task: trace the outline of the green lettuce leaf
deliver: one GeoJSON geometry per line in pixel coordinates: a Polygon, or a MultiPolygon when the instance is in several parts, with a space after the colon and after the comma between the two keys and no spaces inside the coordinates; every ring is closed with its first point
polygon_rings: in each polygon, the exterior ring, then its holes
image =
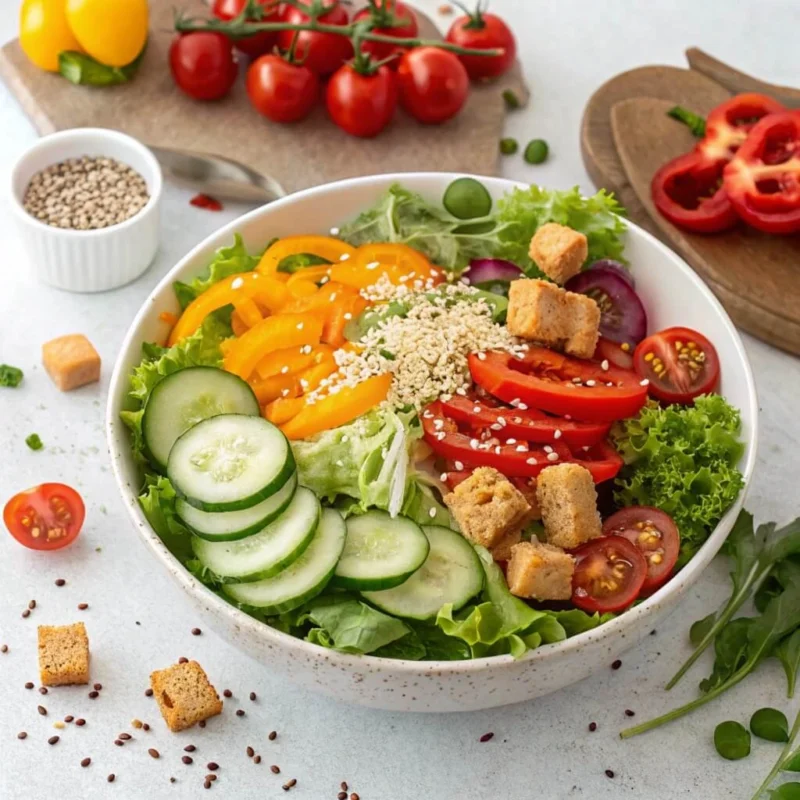
{"type": "Polygon", "coordinates": [[[372,655],[378,657],[411,660],[417,661],[422,660],[426,657],[427,650],[416,631],[411,629],[405,636],[373,651],[372,655]]]}
{"type": "Polygon", "coordinates": [[[638,416],[618,423],[612,431],[614,441],[626,464],[616,480],[615,501],[622,506],[640,505],[657,507],[671,515],[679,530],[681,538],[680,564],[686,563],[699,548],[742,490],[745,481],[737,465],[745,451],[740,438],[741,421],[739,412],[717,394],[697,397],[691,406],[674,405],[663,408],[653,403],[644,407],[638,416]]]}
{"type": "Polygon", "coordinates": [[[564,630],[568,638],[593,629],[613,619],[616,615],[612,613],[608,613],[600,614],[596,612],[591,615],[579,609],[566,609],[568,610],[554,611],[549,613],[557,620],[564,630]]]}
{"type": "Polygon", "coordinates": [[[177,558],[183,562],[192,557],[191,536],[187,528],[181,523],[176,511],[176,503],[177,495],[169,480],[164,476],[149,474],[145,474],[145,489],[139,498],[139,502],[149,523],[167,547],[177,558]]]}

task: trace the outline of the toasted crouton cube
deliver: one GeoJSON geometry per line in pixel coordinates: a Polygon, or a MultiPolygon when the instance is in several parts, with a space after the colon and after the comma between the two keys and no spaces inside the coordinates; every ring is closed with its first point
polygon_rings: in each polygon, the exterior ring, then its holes
{"type": "Polygon", "coordinates": [[[547,223],[538,229],[531,240],[529,254],[531,258],[542,271],[555,282],[562,285],[570,278],[579,272],[588,256],[588,241],[585,235],[559,223],[547,223]]]}
{"type": "Polygon", "coordinates": [[[90,657],[88,637],[83,622],[61,626],[38,626],[38,655],[41,683],[47,686],[70,685],[80,685],[89,683],[89,665],[90,657]]]}
{"type": "Polygon", "coordinates": [[[471,476],[458,485],[454,490],[444,498],[465,537],[476,543],[488,548],[496,546],[505,535],[523,526],[531,507],[522,495],[507,478],[493,468],[481,467],[474,470],[471,476]]]}
{"type": "Polygon", "coordinates": [[[527,522],[541,519],[541,511],[539,507],[536,488],[536,478],[522,479],[516,481],[515,485],[522,494],[530,506],[530,510],[525,521],[527,522]]]}
{"type": "Polygon", "coordinates": [[[216,690],[210,683],[202,667],[195,661],[188,661],[152,673],[150,677],[152,690],[164,719],[171,731],[176,732],[189,728],[199,722],[221,713],[223,705],[216,690]]]}
{"type": "Polygon", "coordinates": [[[520,543],[522,535],[522,529],[519,527],[504,535],[495,546],[491,548],[490,552],[494,561],[503,562],[509,561],[511,557],[511,552],[514,546],[520,543]]]}
{"type": "Polygon", "coordinates": [[[595,351],[599,337],[599,328],[601,317],[601,311],[595,300],[585,295],[566,291],[564,298],[571,321],[570,333],[564,344],[564,351],[568,354],[580,358],[588,359],[592,357],[595,351]]]}
{"type": "Polygon", "coordinates": [[[537,496],[542,515],[547,543],[567,549],[575,548],[587,541],[601,535],[601,520],[597,508],[597,494],[591,473],[582,466],[572,463],[564,463],[548,467],[541,472],[537,479],[537,496]]]}
{"type": "Polygon", "coordinates": [[[552,283],[536,279],[518,279],[510,283],[509,292],[509,304],[507,312],[507,327],[512,334],[522,338],[534,340],[554,348],[560,348],[570,335],[571,330],[568,323],[568,315],[563,299],[564,291],[552,283]]]}
{"type": "Polygon", "coordinates": [[[73,334],[60,337],[45,343],[42,348],[43,365],[53,381],[61,391],[70,391],[84,385],[98,381],[100,377],[101,359],[94,347],[83,334],[73,334]]]}
{"type": "Polygon", "coordinates": [[[537,542],[523,542],[513,547],[507,570],[507,581],[510,592],[519,597],[544,601],[569,599],[572,594],[572,579],[574,571],[574,558],[557,547],[537,542]]]}

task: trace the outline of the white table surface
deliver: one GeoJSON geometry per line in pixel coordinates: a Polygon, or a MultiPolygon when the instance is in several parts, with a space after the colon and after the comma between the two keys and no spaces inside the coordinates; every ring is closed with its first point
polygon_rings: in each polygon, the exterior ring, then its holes
{"type": "MultiPolygon", "coordinates": [[[[97,296],[65,294],[33,282],[5,207],[0,215],[0,361],[22,366],[27,376],[20,390],[0,390],[0,499],[45,479],[71,483],[87,498],[88,520],[77,544],[57,553],[34,554],[0,533],[0,641],[11,649],[0,658],[0,797],[10,800],[66,797],[200,798],[207,760],[222,765],[213,791],[229,798],[280,798],[282,782],[296,776],[292,798],[334,798],[343,779],[365,800],[507,798],[748,798],[777,756],[777,746],[755,740],[750,758],[734,763],[718,758],[711,739],[715,724],[730,717],[745,722],[760,705],[775,705],[793,716],[799,704],[786,702],[783,675],[775,661],[706,709],[654,733],[623,743],[616,737],[629,707],[640,721],[694,696],[707,659],[669,696],[661,687],[688,652],[687,626],[722,601],[728,588],[724,559],[714,563],[671,619],[641,646],[626,655],[618,672],[609,669],[557,694],[515,707],[457,715],[402,715],[349,707],[285,685],[204,628],[184,597],[136,539],[110,473],[103,432],[103,412],[110,369],[128,323],[155,283],[191,246],[245,209],[214,214],[189,207],[189,193],[170,186],[165,196],[163,248],[150,271],[130,287],[97,296]],[[234,694],[222,717],[178,737],[167,732],[153,701],[143,695],[150,673],[183,655],[199,659],[219,690],[230,688],[234,694]],[[36,625],[65,623],[85,619],[92,644],[92,675],[104,687],[99,699],[88,700],[86,688],[58,688],[45,697],[23,688],[26,681],[36,681],[36,625]],[[62,396],[39,366],[41,342],[75,330],[87,334],[102,353],[104,368],[102,383],[62,396]],[[54,731],[53,722],[67,714],[86,717],[86,727],[54,731]],[[46,450],[31,453],[23,439],[34,430],[41,435],[46,450]],[[181,764],[184,744],[197,745],[193,767],[181,764]],[[115,735],[129,729],[136,737],[123,748],[113,746],[115,735]],[[147,735],[129,728],[134,716],[153,724],[147,735]],[[248,744],[263,755],[257,767],[245,755],[248,744]],[[32,598],[38,605],[27,620],[19,616],[32,598]],[[487,730],[496,733],[491,743],[477,742],[487,730]],[[148,746],[161,751],[158,762],[146,755],[148,746]],[[57,732],[62,740],[51,748],[46,740],[57,732]],[[45,718],[35,711],[40,702],[50,710],[45,718]],[[90,755],[92,766],[82,770],[80,760],[90,755]],[[271,729],[280,731],[276,742],[266,740],[271,729]],[[195,625],[205,629],[199,638],[189,633],[195,625]],[[281,765],[280,777],[269,772],[272,763],[281,765]],[[247,716],[232,714],[240,704],[247,716]]],[[[651,0],[645,4],[622,0],[493,0],[494,8],[513,22],[533,97],[531,108],[510,118],[507,132],[523,141],[540,136],[550,141],[552,157],[543,167],[526,167],[519,158],[506,162],[505,175],[553,186],[592,188],[579,157],[578,134],[582,106],[596,85],[619,71],[645,63],[682,64],[682,49],[693,44],[756,75],[781,83],[797,83],[797,0],[651,0]]],[[[800,393],[800,362],[747,336],[746,345],[756,373],[762,411],[760,459],[748,504],[759,520],[785,520],[799,512],[796,451],[800,438],[796,399],[800,393]]],[[[36,135],[9,93],[0,83],[0,166],[5,187],[9,167],[36,135]]],[[[16,2],[5,2],[0,17],[0,41],[16,35],[16,2]]],[[[435,10],[440,0],[429,0],[419,5],[435,10]]]]}

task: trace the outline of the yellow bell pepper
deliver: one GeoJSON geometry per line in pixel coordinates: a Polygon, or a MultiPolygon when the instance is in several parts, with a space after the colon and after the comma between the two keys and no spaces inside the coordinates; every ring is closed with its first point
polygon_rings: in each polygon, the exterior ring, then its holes
{"type": "Polygon", "coordinates": [[[292,347],[274,351],[268,354],[257,364],[256,371],[260,378],[264,378],[281,373],[285,369],[285,374],[294,374],[302,371],[319,363],[326,356],[332,356],[333,350],[329,345],[317,345],[309,350],[307,346],[299,347],[292,347]]]}
{"type": "Polygon", "coordinates": [[[331,281],[335,281],[357,289],[363,289],[375,284],[383,274],[395,285],[408,281],[420,280],[425,281],[432,279],[436,284],[444,280],[441,272],[432,266],[425,256],[407,245],[389,243],[366,244],[358,248],[356,252],[350,259],[332,265],[330,273],[331,281]]]}
{"type": "Polygon", "coordinates": [[[66,51],[84,52],[67,20],[65,0],[24,0],[20,9],[19,41],[23,51],[30,61],[43,70],[59,72],[59,53],[66,51]]]}
{"type": "Polygon", "coordinates": [[[288,256],[306,253],[317,256],[333,263],[339,262],[343,254],[351,258],[357,249],[336,238],[314,235],[302,235],[282,238],[273,244],[264,254],[256,270],[262,274],[269,275],[277,273],[279,264],[288,256]]]}

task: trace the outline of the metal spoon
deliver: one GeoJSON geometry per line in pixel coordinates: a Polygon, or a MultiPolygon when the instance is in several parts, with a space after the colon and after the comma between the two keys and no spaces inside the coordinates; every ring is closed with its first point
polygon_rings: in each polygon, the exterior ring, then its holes
{"type": "Polygon", "coordinates": [[[261,204],[268,203],[285,196],[286,192],[278,182],[269,176],[264,175],[239,162],[220,156],[148,145],[162,167],[167,176],[180,183],[188,185],[192,188],[215,197],[233,201],[261,204]]]}

